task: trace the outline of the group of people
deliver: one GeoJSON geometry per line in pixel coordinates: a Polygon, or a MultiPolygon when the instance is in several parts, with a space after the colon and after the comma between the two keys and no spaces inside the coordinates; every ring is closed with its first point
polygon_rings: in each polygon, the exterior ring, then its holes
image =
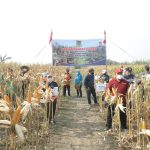
{"type": "MultiPolygon", "coordinates": [[[[115,76],[111,78],[110,77],[105,69],[101,71],[101,73],[99,77],[99,81],[106,84],[106,87],[103,96],[105,101],[105,97],[108,90],[109,90],[112,97],[113,97],[115,93],[113,89],[116,89],[117,95],[122,101],[122,105],[126,108],[126,97],[130,84],[134,83],[135,76],[133,72],[131,67],[127,67],[125,68],[119,68],[115,70],[115,76]]],[[[93,96],[94,105],[97,106],[99,105],[97,99],[95,88],[95,80],[94,69],[90,67],[87,74],[84,78],[84,81],[80,70],[77,70],[74,79],[74,84],[76,91],[77,97],[80,98],[83,96],[82,93],[82,85],[84,85],[86,92],[88,104],[91,106],[92,102],[91,100],[91,96],[93,96]]],[[[26,75],[30,68],[26,66],[22,66],[20,69],[20,78],[22,78],[22,82],[21,80],[22,86],[22,90],[21,90],[23,100],[26,96],[26,89],[27,89],[30,82],[29,78],[26,75]]],[[[44,73],[43,75],[42,73],[42,82],[40,86],[41,86],[43,91],[45,92],[46,90],[46,84],[51,90],[55,88],[56,86],[58,89],[58,83],[54,81],[54,79],[52,75],[48,73],[44,73]]],[[[55,114],[57,101],[57,96],[59,95],[51,95],[51,102],[47,102],[47,118],[49,122],[54,121],[53,119],[55,114]]],[[[70,88],[72,77],[72,76],[69,69],[67,68],[65,72],[62,80],[63,88],[63,96],[67,96],[66,95],[70,96],[70,88]]],[[[116,103],[110,103],[112,104],[108,104],[108,110],[107,117],[106,130],[108,130],[112,128],[112,115],[113,117],[115,111],[116,103]]],[[[127,129],[126,114],[126,112],[124,112],[120,111],[120,116],[121,128],[123,129],[127,129]]],[[[8,69],[7,73],[6,82],[13,79],[13,70],[9,68],[8,69]]],[[[147,64],[145,67],[145,73],[142,74],[142,76],[146,74],[150,74],[150,68],[147,64]]]]}
{"type": "MultiPolygon", "coordinates": [[[[31,81],[34,77],[30,75],[29,70],[31,69],[27,66],[22,66],[21,65],[20,70],[18,75],[14,75],[13,69],[9,68],[8,67],[7,72],[4,76],[3,74],[0,83],[2,88],[3,84],[4,86],[5,91],[2,92],[4,93],[0,93],[1,99],[2,97],[2,95],[8,95],[12,101],[15,108],[16,102],[16,97],[19,97],[22,102],[28,99],[28,92],[30,88],[31,82],[34,82],[34,88],[38,89],[38,93],[40,94],[40,98],[46,98],[46,91],[50,91],[49,94],[49,96],[47,96],[47,119],[50,124],[53,123],[55,123],[54,118],[56,110],[57,99],[59,92],[59,88],[58,83],[54,81],[53,75],[47,72],[39,73],[34,76],[38,76],[39,77],[32,80],[34,81],[31,81]],[[45,93],[45,97],[42,97],[43,94],[41,93],[45,93]]],[[[33,97],[34,95],[34,91],[30,91],[33,92],[32,95],[33,97]]]]}
{"type": "MultiPolygon", "coordinates": [[[[137,79],[135,76],[131,67],[128,67],[124,68],[119,68],[115,70],[115,76],[109,80],[108,84],[107,82],[106,90],[104,94],[108,93],[107,92],[107,91],[111,91],[110,92],[112,103],[108,104],[108,108],[107,117],[106,126],[105,130],[110,130],[112,127],[112,117],[113,117],[115,113],[115,109],[117,105],[117,101],[115,101],[113,102],[114,95],[117,93],[117,98],[121,100],[122,108],[126,108],[127,101],[126,99],[129,89],[130,86],[137,85],[137,86],[142,84],[142,83],[141,79],[137,79]]],[[[120,120],[121,130],[123,131],[127,129],[127,121],[126,110],[122,111],[123,110],[119,109],[120,116],[120,120]]],[[[144,71],[141,75],[146,77],[150,75],[150,69],[149,65],[146,65],[145,68],[145,73],[144,71]]]]}
{"type": "MultiPolygon", "coordinates": [[[[67,68],[65,72],[62,80],[63,88],[63,96],[66,96],[68,94],[69,97],[70,95],[70,86],[72,78],[69,68],[67,68]]],[[[82,75],[79,70],[78,70],[75,75],[74,82],[75,90],[76,88],[77,97],[82,97],[82,79],[83,81],[82,75]]]]}
{"type": "MultiPolygon", "coordinates": [[[[91,104],[91,95],[93,96],[95,105],[98,105],[95,89],[94,84],[94,69],[89,69],[89,71],[87,75],[85,77],[84,82],[83,79],[82,75],[80,71],[81,70],[77,70],[77,71],[74,78],[74,86],[76,90],[77,97],[80,98],[82,97],[82,86],[83,82],[86,90],[88,102],[88,104],[92,105],[91,104]]],[[[66,96],[67,90],[68,92],[68,96],[70,96],[70,86],[71,80],[72,78],[68,68],[67,68],[65,73],[64,75],[64,79],[62,80],[63,84],[63,96],[66,96]]]]}
{"type": "MultiPolygon", "coordinates": [[[[104,97],[103,101],[104,100],[107,92],[109,89],[111,97],[113,97],[115,93],[114,94],[114,89],[116,90],[117,96],[121,101],[122,105],[125,109],[126,105],[126,98],[128,90],[131,84],[133,84],[135,81],[135,76],[131,67],[127,67],[125,68],[119,68],[115,70],[115,77],[114,75],[111,79],[110,77],[105,69],[101,71],[101,73],[99,77],[99,81],[106,84],[106,87],[103,95],[104,97]]],[[[82,79],[86,91],[88,103],[91,107],[91,96],[93,96],[94,105],[99,105],[97,99],[95,88],[95,83],[94,69],[92,68],[90,69],[89,70],[83,81],[83,78],[79,70],[77,72],[75,76],[75,88],[77,91],[77,97],[82,97],[82,79]]],[[[108,111],[107,115],[106,128],[105,130],[108,130],[112,128],[112,116],[113,116],[115,112],[116,102],[112,103],[107,105],[109,106],[107,107],[108,111]]],[[[123,111],[119,110],[120,112],[120,118],[121,128],[122,130],[127,129],[127,121],[126,110],[123,111]]],[[[150,74],[150,70],[149,66],[145,66],[145,73],[143,74],[150,74]]]]}

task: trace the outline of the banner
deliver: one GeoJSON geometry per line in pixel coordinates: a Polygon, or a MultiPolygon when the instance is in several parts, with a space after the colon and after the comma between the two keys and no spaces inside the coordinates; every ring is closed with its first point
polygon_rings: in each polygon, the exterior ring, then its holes
{"type": "Polygon", "coordinates": [[[77,66],[102,65],[106,65],[106,46],[103,42],[103,39],[99,40],[100,39],[95,39],[91,40],[54,40],[52,41],[53,57],[53,65],[58,66],[77,66]]]}

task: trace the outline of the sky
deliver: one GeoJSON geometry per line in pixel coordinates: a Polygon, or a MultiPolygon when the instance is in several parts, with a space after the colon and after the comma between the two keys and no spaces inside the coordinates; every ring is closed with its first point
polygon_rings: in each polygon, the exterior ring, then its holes
{"type": "Polygon", "coordinates": [[[21,63],[41,63],[43,64],[52,62],[51,57],[51,46],[49,45],[49,41],[51,30],[53,31],[53,39],[102,39],[104,36],[104,30],[106,30],[107,40],[107,58],[110,59],[121,62],[125,61],[148,60],[150,56],[150,0],[4,0],[0,2],[0,53],[3,57],[6,54],[12,58],[10,61],[21,63]],[[42,49],[42,51],[39,56],[35,57],[42,49]],[[126,51],[127,53],[123,52],[120,48],[126,51]]]}

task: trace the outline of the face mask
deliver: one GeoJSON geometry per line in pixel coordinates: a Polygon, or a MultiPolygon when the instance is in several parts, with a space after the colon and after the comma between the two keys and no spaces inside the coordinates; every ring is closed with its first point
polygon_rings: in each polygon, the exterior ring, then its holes
{"type": "Polygon", "coordinates": [[[124,77],[121,75],[117,75],[116,78],[120,80],[124,77]]]}
{"type": "Polygon", "coordinates": [[[48,82],[50,82],[50,84],[53,80],[53,78],[48,78],[48,82]]]}

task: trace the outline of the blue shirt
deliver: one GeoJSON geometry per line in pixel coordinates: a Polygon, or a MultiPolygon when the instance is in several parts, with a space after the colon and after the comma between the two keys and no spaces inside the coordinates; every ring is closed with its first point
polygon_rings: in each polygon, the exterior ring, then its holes
{"type": "Polygon", "coordinates": [[[75,84],[82,84],[82,76],[80,72],[77,72],[76,76],[75,77],[75,84]]]}

